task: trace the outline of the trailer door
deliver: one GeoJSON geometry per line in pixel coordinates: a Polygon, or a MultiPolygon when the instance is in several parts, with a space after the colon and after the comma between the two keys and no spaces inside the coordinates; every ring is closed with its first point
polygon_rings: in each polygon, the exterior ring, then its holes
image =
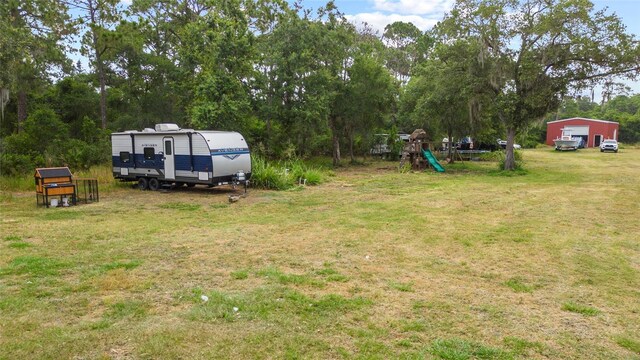
{"type": "Polygon", "coordinates": [[[175,180],[175,171],[174,148],[174,139],[171,137],[166,137],[163,139],[164,147],[164,169],[165,173],[164,176],[166,180],[175,180]]]}

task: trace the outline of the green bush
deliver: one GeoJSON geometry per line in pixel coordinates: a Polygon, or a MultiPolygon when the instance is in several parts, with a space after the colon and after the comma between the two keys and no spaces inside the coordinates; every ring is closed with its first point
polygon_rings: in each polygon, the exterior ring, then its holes
{"type": "Polygon", "coordinates": [[[285,167],[289,170],[290,175],[293,177],[293,181],[299,183],[305,183],[308,185],[317,185],[322,182],[324,177],[323,173],[321,169],[308,166],[299,160],[293,160],[285,163],[285,167]]]}
{"type": "Polygon", "coordinates": [[[481,154],[478,156],[479,160],[484,161],[492,161],[497,162],[503,160],[505,157],[504,151],[498,150],[499,151],[494,151],[486,153],[481,154]]]}
{"type": "Polygon", "coordinates": [[[5,137],[0,143],[0,174],[13,176],[31,173],[36,167],[51,166],[68,166],[74,171],[89,169],[91,166],[109,162],[111,152],[108,134],[95,127],[90,119],[85,117],[81,131],[83,139],[71,138],[68,126],[60,120],[58,115],[50,109],[43,108],[35,111],[26,119],[24,131],[5,137]]]}
{"type": "MultiPolygon", "coordinates": [[[[504,165],[504,162],[506,158],[506,154],[505,150],[496,150],[498,151],[493,151],[488,153],[480,154],[479,159],[483,161],[493,161],[501,163],[504,165]]],[[[514,151],[514,155],[516,162],[522,161],[522,155],[521,151],[515,150],[514,151]]]]}
{"type": "Polygon", "coordinates": [[[3,153],[0,156],[0,175],[5,176],[16,176],[26,174],[33,171],[39,165],[34,161],[33,157],[29,155],[25,155],[8,153],[3,153]]]}
{"type": "Polygon", "coordinates": [[[252,165],[251,186],[258,188],[277,190],[285,190],[291,188],[293,185],[293,181],[286,172],[282,169],[270,164],[263,158],[255,156],[252,156],[252,165]]]}
{"type": "MultiPolygon", "coordinates": [[[[494,151],[490,153],[481,154],[480,159],[484,161],[492,161],[498,163],[498,171],[503,171],[506,159],[506,152],[503,150],[497,150],[499,151],[494,151]]],[[[523,166],[523,156],[521,151],[514,150],[515,164],[515,170],[520,170],[524,171],[523,166]]]]}
{"type": "Polygon", "coordinates": [[[68,139],[68,140],[56,142],[54,147],[50,148],[49,153],[54,161],[59,164],[63,164],[75,170],[88,170],[91,166],[109,162],[110,157],[110,144],[105,141],[96,141],[90,144],[81,140],[75,139],[68,139]]]}
{"type": "Polygon", "coordinates": [[[52,146],[55,141],[62,141],[69,138],[69,128],[53,110],[46,108],[35,110],[26,120],[24,126],[24,132],[30,141],[28,149],[23,149],[24,152],[33,151],[40,153],[45,151],[52,146]]]}
{"type": "Polygon", "coordinates": [[[640,119],[632,119],[627,121],[620,123],[620,129],[619,134],[620,132],[619,140],[622,142],[632,143],[636,143],[640,142],[640,119]]]}
{"type": "Polygon", "coordinates": [[[277,190],[286,190],[291,188],[297,184],[305,183],[308,185],[317,185],[324,181],[325,173],[321,168],[307,166],[300,160],[293,160],[282,162],[269,163],[263,157],[253,155],[252,158],[252,169],[251,186],[259,188],[277,190]]]}

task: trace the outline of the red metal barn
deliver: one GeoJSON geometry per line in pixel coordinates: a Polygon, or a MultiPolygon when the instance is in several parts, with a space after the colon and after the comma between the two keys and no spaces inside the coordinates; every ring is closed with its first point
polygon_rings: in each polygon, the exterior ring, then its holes
{"type": "Polygon", "coordinates": [[[552,121],[547,123],[547,130],[546,145],[554,145],[553,140],[559,138],[562,134],[562,129],[570,130],[572,137],[582,137],[585,141],[585,147],[598,147],[603,140],[608,139],[618,139],[619,127],[619,123],[611,121],[583,118],[572,118],[552,121]]]}

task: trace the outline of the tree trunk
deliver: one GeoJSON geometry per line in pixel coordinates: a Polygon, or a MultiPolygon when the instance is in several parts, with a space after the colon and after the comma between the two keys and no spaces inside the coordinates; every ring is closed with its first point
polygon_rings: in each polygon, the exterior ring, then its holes
{"type": "Polygon", "coordinates": [[[349,131],[349,143],[350,159],[351,163],[353,163],[355,162],[354,153],[354,140],[353,131],[351,128],[349,131]]]}
{"type": "Polygon", "coordinates": [[[448,143],[447,148],[448,146],[448,155],[449,161],[450,163],[454,163],[455,160],[453,156],[452,155],[452,131],[450,128],[447,134],[448,143]]]}
{"type": "Polygon", "coordinates": [[[329,120],[330,129],[332,133],[333,153],[333,165],[335,166],[339,166],[341,158],[340,157],[340,145],[338,133],[336,126],[336,121],[335,117],[331,116],[329,120]]]}
{"type": "Polygon", "coordinates": [[[504,167],[504,170],[511,170],[509,171],[515,170],[515,158],[514,151],[515,129],[509,125],[507,128],[507,134],[506,155],[504,167]]]}
{"type": "MultiPolygon", "coordinates": [[[[19,133],[23,130],[23,124],[26,119],[27,115],[27,97],[26,92],[24,89],[25,84],[24,84],[22,79],[18,75],[18,86],[17,113],[17,117],[16,132],[19,133]]],[[[15,3],[11,6],[10,11],[11,16],[13,19],[13,24],[17,30],[18,29],[21,18],[19,14],[19,10],[16,6],[17,4],[15,3]]]]}
{"type": "Polygon", "coordinates": [[[99,75],[100,89],[100,103],[101,119],[101,123],[102,129],[106,129],[107,125],[106,106],[106,87],[105,76],[101,59],[96,48],[96,55],[97,67],[99,75]]]}
{"type": "Polygon", "coordinates": [[[265,116],[265,127],[264,142],[267,147],[270,147],[271,129],[271,118],[273,106],[273,91],[272,87],[275,82],[272,75],[273,73],[273,66],[268,66],[261,72],[264,77],[268,79],[265,88],[267,96],[267,108],[265,116]]]}
{"type": "Polygon", "coordinates": [[[25,90],[21,89],[18,93],[17,112],[18,117],[17,122],[16,132],[20,133],[23,129],[23,124],[27,117],[27,96],[25,90]]]}
{"type": "Polygon", "coordinates": [[[333,136],[333,165],[335,166],[339,166],[341,161],[340,150],[339,138],[337,134],[334,131],[333,136]]]}
{"type": "MultiPolygon", "coordinates": [[[[104,66],[101,57],[101,53],[98,47],[98,40],[96,32],[93,28],[92,31],[92,38],[96,64],[96,69],[98,73],[100,90],[100,101],[101,121],[101,125],[102,129],[106,129],[107,125],[106,106],[106,84],[104,70],[104,66]]],[[[95,15],[98,10],[94,6],[92,0],[89,0],[88,4],[89,6],[89,12],[92,25],[97,25],[95,15]]]]}

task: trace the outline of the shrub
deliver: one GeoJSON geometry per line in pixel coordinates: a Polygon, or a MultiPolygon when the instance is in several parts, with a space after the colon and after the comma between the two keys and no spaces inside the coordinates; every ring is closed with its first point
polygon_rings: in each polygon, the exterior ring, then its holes
{"type": "Polygon", "coordinates": [[[285,167],[289,169],[290,173],[293,178],[293,181],[300,183],[306,181],[306,184],[311,185],[316,185],[320,184],[323,180],[323,173],[321,169],[308,166],[299,160],[290,161],[285,163],[285,167]]]}
{"type": "Polygon", "coordinates": [[[277,190],[285,190],[290,188],[293,186],[293,182],[285,171],[269,163],[263,158],[255,156],[252,156],[252,165],[251,186],[259,188],[277,190]]]}
{"type": "Polygon", "coordinates": [[[90,144],[81,140],[75,139],[67,139],[69,140],[55,142],[55,146],[51,147],[49,152],[55,162],[59,164],[63,164],[75,170],[84,170],[88,169],[92,166],[108,162],[110,153],[109,144],[105,141],[96,141],[90,144]]]}
{"type": "Polygon", "coordinates": [[[286,190],[292,188],[295,184],[304,183],[308,185],[316,185],[321,183],[325,177],[324,171],[320,168],[310,167],[306,165],[300,160],[295,160],[280,162],[269,163],[264,158],[254,155],[252,158],[252,167],[251,186],[259,188],[277,190],[286,190]]]}
{"type": "Polygon", "coordinates": [[[33,158],[29,155],[25,155],[8,153],[3,153],[0,157],[0,175],[5,176],[16,176],[32,172],[37,165],[33,158]]]}
{"type": "Polygon", "coordinates": [[[68,125],[61,121],[59,116],[52,110],[47,108],[35,110],[26,120],[24,126],[25,130],[24,131],[31,141],[30,142],[30,148],[25,150],[41,153],[45,151],[57,140],[62,141],[69,138],[69,134],[68,125]]]}
{"type": "Polygon", "coordinates": [[[504,151],[494,151],[486,153],[480,154],[478,158],[482,161],[495,161],[493,162],[503,161],[505,157],[505,155],[504,151]]]}
{"type": "Polygon", "coordinates": [[[107,133],[95,127],[92,121],[86,116],[83,120],[81,131],[82,139],[72,138],[69,131],[69,126],[60,120],[59,116],[52,110],[47,108],[35,110],[24,122],[24,131],[4,138],[0,144],[0,174],[13,176],[31,173],[34,168],[42,166],[68,166],[74,171],[85,170],[94,165],[105,163],[110,159],[110,141],[107,133]]]}
{"type": "MultiPolygon", "coordinates": [[[[487,153],[482,154],[478,157],[483,161],[494,161],[502,163],[502,167],[503,167],[506,156],[506,152],[503,150],[497,150],[499,151],[494,151],[487,153]]],[[[522,155],[521,151],[515,150],[514,151],[514,155],[516,162],[522,161],[522,155]]]]}

